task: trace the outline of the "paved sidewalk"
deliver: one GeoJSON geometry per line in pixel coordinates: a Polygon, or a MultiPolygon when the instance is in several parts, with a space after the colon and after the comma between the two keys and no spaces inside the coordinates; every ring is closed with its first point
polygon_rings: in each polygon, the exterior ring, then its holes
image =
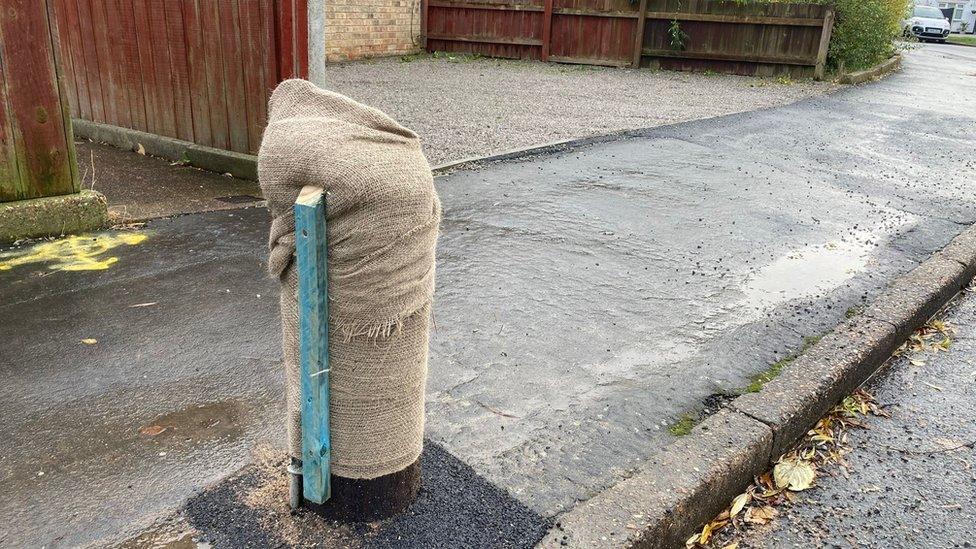
{"type": "Polygon", "coordinates": [[[99,191],[106,196],[112,223],[123,223],[190,213],[243,208],[258,205],[263,202],[257,182],[235,178],[173,163],[165,160],[118,149],[108,145],[81,140],[75,142],[82,188],[99,191]]]}
{"type": "Polygon", "coordinates": [[[817,479],[815,489],[801,494],[798,505],[783,508],[771,528],[754,532],[742,542],[741,547],[769,548],[804,547],[972,547],[976,542],[976,400],[976,286],[972,288],[942,317],[958,330],[948,353],[922,353],[897,359],[871,382],[869,389],[891,414],[891,418],[870,418],[868,430],[853,430],[848,437],[853,451],[845,458],[849,466],[831,476],[817,479]]]}

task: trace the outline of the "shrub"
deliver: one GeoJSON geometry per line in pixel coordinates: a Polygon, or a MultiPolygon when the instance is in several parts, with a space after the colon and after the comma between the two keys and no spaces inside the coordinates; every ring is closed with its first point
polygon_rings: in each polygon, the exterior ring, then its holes
{"type": "Polygon", "coordinates": [[[851,71],[867,68],[883,61],[892,55],[895,49],[893,41],[902,32],[901,23],[907,12],[909,0],[821,0],[835,8],[835,20],[828,52],[828,64],[831,68],[851,71]]]}

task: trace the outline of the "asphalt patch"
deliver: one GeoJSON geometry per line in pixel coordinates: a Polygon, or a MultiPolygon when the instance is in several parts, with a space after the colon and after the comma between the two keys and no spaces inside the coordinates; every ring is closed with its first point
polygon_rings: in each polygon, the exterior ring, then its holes
{"type": "Polygon", "coordinates": [[[284,456],[258,462],[248,466],[236,475],[202,492],[188,501],[183,511],[187,521],[202,534],[201,538],[218,547],[368,547],[372,548],[401,547],[421,548],[448,547],[485,547],[512,548],[533,547],[552,526],[551,521],[535,513],[498,487],[476,474],[474,470],[434,443],[427,441],[421,460],[423,484],[417,500],[405,513],[387,520],[368,523],[344,523],[325,519],[309,511],[290,512],[287,505],[288,484],[284,456]]]}

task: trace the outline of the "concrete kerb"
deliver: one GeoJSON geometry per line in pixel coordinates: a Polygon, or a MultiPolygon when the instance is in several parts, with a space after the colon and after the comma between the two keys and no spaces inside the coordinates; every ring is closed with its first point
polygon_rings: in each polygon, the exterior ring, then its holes
{"type": "Polygon", "coordinates": [[[949,302],[976,275],[976,226],[970,227],[916,268],[898,279],[861,314],[844,322],[757,392],[739,396],[726,408],[705,420],[658,457],[646,462],[637,473],[565,512],[538,547],[622,547],[663,548],[680,547],[699,527],[722,511],[757,475],[796,443],[828,410],[872,376],[909,335],[949,302]]]}
{"type": "Polygon", "coordinates": [[[877,79],[891,72],[899,70],[902,62],[902,57],[900,53],[895,55],[873,67],[864,70],[841,74],[837,79],[837,83],[853,85],[859,84],[877,79]]]}
{"type": "Polygon", "coordinates": [[[0,203],[0,245],[11,243],[21,239],[60,236],[87,232],[104,228],[108,223],[107,203],[105,197],[97,192],[83,189],[80,193],[0,203]]]}
{"type": "Polygon", "coordinates": [[[212,148],[181,140],[157,135],[126,128],[77,119],[73,119],[72,124],[75,136],[109,144],[118,148],[135,151],[139,150],[140,144],[146,154],[177,162],[184,162],[195,167],[219,173],[227,173],[242,179],[257,180],[257,156],[212,148]]]}

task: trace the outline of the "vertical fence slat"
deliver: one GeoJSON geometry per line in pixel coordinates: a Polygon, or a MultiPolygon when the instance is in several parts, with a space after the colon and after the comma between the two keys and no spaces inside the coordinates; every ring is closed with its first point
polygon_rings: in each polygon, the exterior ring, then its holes
{"type": "Polygon", "coordinates": [[[292,25],[293,13],[294,13],[292,0],[275,0],[276,6],[276,22],[277,48],[279,61],[280,79],[284,80],[296,77],[296,68],[294,62],[294,34],[292,25]]]}
{"type": "MultiPolygon", "coordinates": [[[[76,80],[73,56],[69,39],[65,31],[63,38],[59,40],[60,48],[60,58],[62,62],[62,67],[66,78],[70,83],[76,80]]],[[[67,11],[65,0],[51,0],[55,11],[55,18],[58,24],[59,29],[63,26],[66,31],[68,26],[67,19],[67,11]]],[[[67,93],[70,104],[72,115],[76,115],[79,111],[79,100],[76,88],[73,86],[68,86],[67,93]]]]}
{"type": "Polygon", "coordinates": [[[102,82],[95,45],[96,44],[92,22],[92,13],[90,0],[77,0],[79,24],[79,36],[86,64],[87,82],[89,87],[92,115],[92,120],[98,122],[106,122],[102,86],[102,82]]]}
{"type": "Polygon", "coordinates": [[[262,35],[260,6],[254,2],[245,2],[240,5],[241,51],[244,66],[250,68],[244,71],[244,93],[246,108],[246,117],[248,141],[248,148],[246,152],[256,153],[260,145],[262,128],[265,122],[266,96],[264,85],[265,81],[263,70],[262,35]]]}
{"type": "Polygon", "coordinates": [[[128,112],[127,103],[124,99],[123,91],[119,81],[119,72],[115,54],[116,50],[114,42],[115,36],[114,30],[110,31],[110,23],[108,18],[106,2],[102,0],[92,0],[90,5],[91,9],[93,34],[96,56],[101,82],[103,103],[106,123],[114,125],[127,126],[129,121],[127,116],[128,112]]]}
{"type": "Polygon", "coordinates": [[[152,58],[152,69],[155,93],[154,93],[155,134],[177,138],[177,127],[171,65],[167,43],[168,37],[165,16],[165,4],[167,0],[149,0],[147,6],[147,23],[150,34],[147,41],[147,46],[152,58]]]}
{"type": "Polygon", "coordinates": [[[203,46],[206,63],[206,87],[212,146],[222,149],[230,149],[230,139],[228,123],[228,112],[225,98],[223,77],[224,73],[221,44],[224,31],[220,25],[219,0],[200,0],[200,21],[201,27],[208,30],[203,34],[203,46]]]}
{"type": "Polygon", "coordinates": [[[160,115],[158,111],[159,106],[158,91],[156,83],[154,60],[152,51],[153,35],[150,20],[148,0],[132,0],[131,7],[139,66],[139,73],[142,90],[142,97],[146,120],[146,131],[150,133],[159,133],[159,123],[160,115]]]}
{"type": "Polygon", "coordinates": [[[196,143],[208,146],[213,146],[211,126],[207,76],[207,61],[203,41],[203,29],[201,25],[200,0],[184,0],[182,3],[188,73],[188,86],[192,119],[193,136],[196,143]]]}
{"type": "Polygon", "coordinates": [[[164,13],[167,38],[166,42],[169,52],[170,66],[173,95],[174,114],[176,123],[176,137],[183,140],[194,141],[194,127],[189,85],[189,63],[187,57],[186,38],[183,20],[183,13],[182,4],[187,0],[166,0],[164,8],[164,13]]]}
{"type": "Polygon", "coordinates": [[[544,0],[544,9],[542,21],[542,45],[540,59],[543,61],[548,61],[550,53],[552,30],[553,4],[553,0],[544,0]]]}
{"type": "Polygon", "coordinates": [[[294,30],[294,51],[296,70],[296,76],[299,78],[307,79],[309,70],[308,63],[308,41],[307,0],[294,0],[292,23],[294,30]]]}
{"type": "Polygon", "coordinates": [[[119,61],[121,79],[124,87],[127,100],[130,127],[143,131],[149,131],[147,120],[144,89],[141,72],[141,66],[135,17],[131,0],[115,0],[112,13],[115,24],[116,44],[116,49],[119,61]]]}
{"type": "Polygon", "coordinates": [[[64,21],[59,23],[59,33],[63,41],[67,44],[67,49],[72,50],[73,72],[73,78],[72,87],[77,98],[77,111],[75,115],[84,119],[92,119],[92,111],[87,74],[88,70],[80,35],[77,0],[62,0],[64,11],[64,21]]]}
{"type": "Polygon", "coordinates": [[[242,45],[239,21],[239,0],[219,0],[218,5],[220,15],[221,35],[221,54],[223,69],[223,79],[224,95],[227,107],[230,145],[231,150],[243,153],[248,151],[248,133],[246,116],[242,115],[246,112],[243,67],[240,55],[242,45]]]}

